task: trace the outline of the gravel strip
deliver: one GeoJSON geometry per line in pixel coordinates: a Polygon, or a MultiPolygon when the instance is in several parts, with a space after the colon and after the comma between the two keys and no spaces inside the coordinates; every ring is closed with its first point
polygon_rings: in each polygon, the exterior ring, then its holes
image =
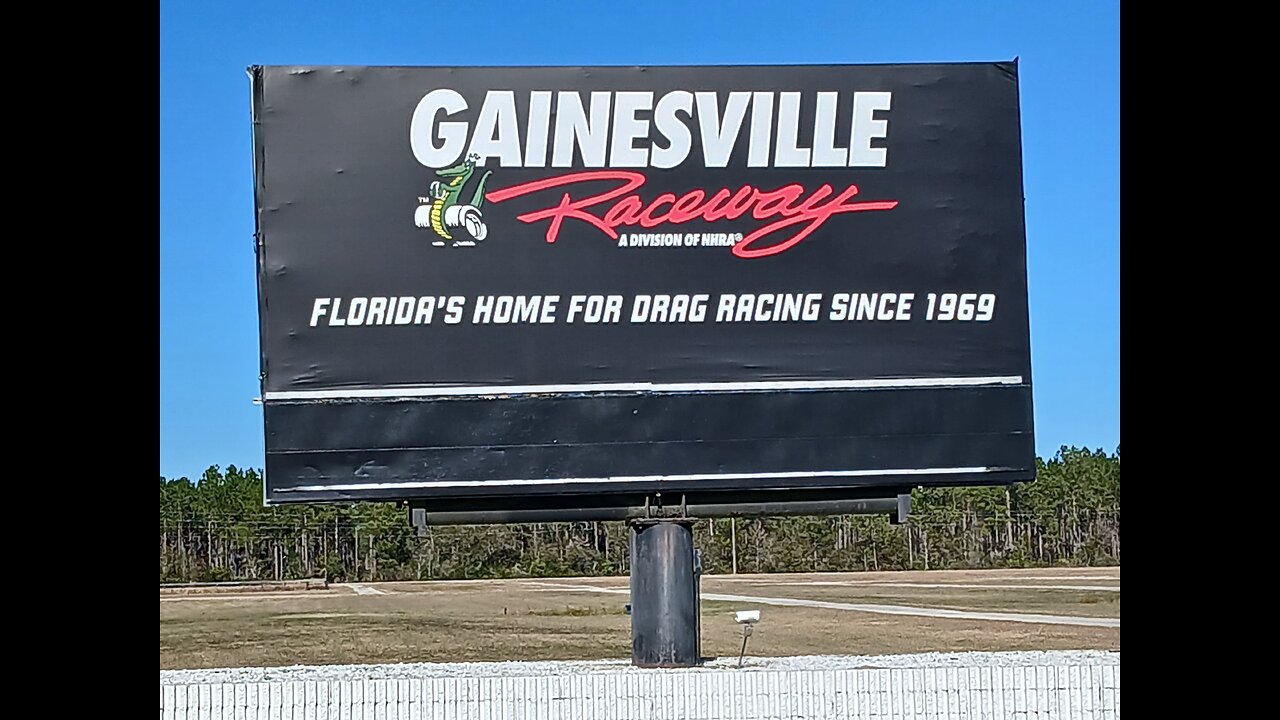
{"type": "MultiPolygon", "coordinates": [[[[419,663],[356,665],[306,666],[160,671],[160,684],[189,684],[370,679],[414,679],[452,677],[517,677],[521,676],[693,672],[735,669],[736,658],[718,658],[698,668],[683,670],[659,670],[635,668],[625,660],[518,662],[419,663]]],[[[832,670],[882,668],[939,667],[1120,665],[1120,652],[1083,650],[1063,651],[974,652],[863,656],[808,656],[769,658],[746,658],[743,670],[832,670]]]]}

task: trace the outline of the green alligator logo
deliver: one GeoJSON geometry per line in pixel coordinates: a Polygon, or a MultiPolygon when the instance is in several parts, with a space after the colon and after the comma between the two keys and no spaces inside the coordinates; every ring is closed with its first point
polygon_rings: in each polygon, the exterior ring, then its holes
{"type": "Polygon", "coordinates": [[[475,163],[480,157],[473,153],[461,163],[452,167],[438,170],[436,174],[442,179],[430,183],[427,197],[418,197],[419,206],[415,213],[415,224],[421,228],[431,228],[440,239],[433,241],[432,245],[441,246],[452,240],[452,247],[473,246],[487,237],[487,226],[484,221],[482,211],[486,184],[493,170],[485,171],[474,188],[469,203],[461,203],[460,198],[465,187],[475,172],[475,163]]]}

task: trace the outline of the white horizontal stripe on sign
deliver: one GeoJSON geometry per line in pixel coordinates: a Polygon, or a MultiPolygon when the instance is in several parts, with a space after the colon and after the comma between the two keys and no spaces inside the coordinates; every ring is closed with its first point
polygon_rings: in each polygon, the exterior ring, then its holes
{"type": "Polygon", "coordinates": [[[895,469],[873,470],[841,470],[802,472],[696,474],[674,475],[623,476],[591,478],[478,480],[474,481],[426,481],[299,486],[290,488],[280,488],[277,492],[343,491],[418,488],[450,488],[577,484],[628,483],[673,481],[774,479],[787,479],[817,477],[848,477],[894,475],[934,475],[996,472],[1003,468],[981,467],[958,467],[953,468],[895,469]]]}
{"type": "Polygon", "coordinates": [[[285,391],[264,392],[264,401],[467,396],[638,392],[663,393],[728,392],[749,391],[898,388],[1009,385],[1023,384],[1022,376],[986,376],[981,377],[923,378],[892,378],[878,379],[668,383],[633,382],[629,383],[597,383],[537,385],[427,386],[285,391]]]}

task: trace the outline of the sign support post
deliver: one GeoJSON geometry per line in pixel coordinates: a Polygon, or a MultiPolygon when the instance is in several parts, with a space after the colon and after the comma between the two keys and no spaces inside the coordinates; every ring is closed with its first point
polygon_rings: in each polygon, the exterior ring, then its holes
{"type": "Polygon", "coordinates": [[[639,667],[695,667],[699,662],[699,609],[692,527],[693,518],[635,520],[630,523],[631,572],[630,577],[632,637],[632,663],[639,667]]]}

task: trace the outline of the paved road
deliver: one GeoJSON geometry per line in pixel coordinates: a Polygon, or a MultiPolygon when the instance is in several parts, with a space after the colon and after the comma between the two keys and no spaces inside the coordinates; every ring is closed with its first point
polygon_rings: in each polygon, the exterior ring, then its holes
{"type": "MultiPolygon", "coordinates": [[[[1089,617],[978,611],[966,611],[949,609],[875,604],[846,603],[816,600],[712,593],[702,593],[701,597],[705,600],[748,603],[777,606],[808,607],[892,615],[901,615],[955,619],[1012,622],[1116,628],[1120,628],[1120,618],[1089,617]]],[[[543,582],[531,582],[536,585],[563,590],[615,594],[629,594],[629,589],[611,588],[543,582]]]]}

